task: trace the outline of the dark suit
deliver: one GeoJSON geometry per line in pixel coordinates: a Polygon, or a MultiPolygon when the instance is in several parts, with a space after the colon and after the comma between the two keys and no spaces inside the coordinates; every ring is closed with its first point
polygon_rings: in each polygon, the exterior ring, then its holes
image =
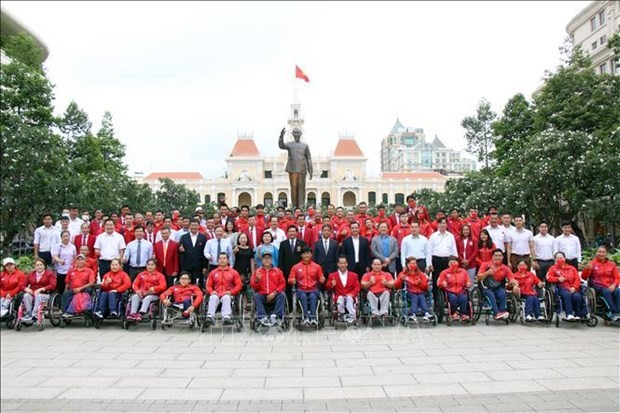
{"type": "Polygon", "coordinates": [[[179,249],[182,245],[184,252],[179,251],[180,265],[180,270],[190,272],[193,283],[198,281],[198,284],[202,286],[203,282],[203,269],[207,268],[207,262],[204,254],[204,250],[207,240],[207,238],[205,234],[198,232],[195,246],[193,246],[190,233],[183,234],[179,241],[179,249]]]}
{"type": "Polygon", "coordinates": [[[361,277],[367,272],[366,268],[370,267],[370,251],[369,242],[366,237],[359,236],[359,260],[356,264],[355,257],[355,252],[352,237],[348,237],[343,241],[341,253],[347,257],[348,266],[348,270],[357,273],[361,277]]]}
{"type": "Polygon", "coordinates": [[[333,238],[328,239],[328,248],[327,253],[325,252],[324,241],[323,236],[315,242],[313,251],[313,261],[320,265],[322,267],[323,273],[328,275],[336,271],[337,271],[337,262],[339,254],[339,248],[337,243],[333,238]]]}
{"type": "MultiPolygon", "coordinates": [[[[295,244],[295,251],[291,250],[290,238],[288,238],[281,242],[279,247],[278,266],[282,271],[286,280],[288,280],[290,273],[292,267],[301,261],[301,248],[307,245],[304,241],[296,239],[295,244]]],[[[292,310],[292,287],[286,282],[286,293],[289,306],[289,310],[292,310]]]]}

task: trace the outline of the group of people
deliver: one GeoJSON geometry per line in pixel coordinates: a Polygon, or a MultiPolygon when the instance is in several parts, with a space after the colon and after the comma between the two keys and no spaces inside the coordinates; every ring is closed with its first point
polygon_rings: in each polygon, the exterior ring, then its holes
{"type": "Polygon", "coordinates": [[[90,292],[97,282],[102,290],[93,315],[100,318],[117,316],[117,303],[123,293],[131,289],[129,318],[138,322],[155,300],[180,307],[187,318],[205,299],[208,303],[207,323],[215,323],[215,309],[221,304],[223,323],[230,323],[232,297],[252,291],[259,322],[266,325],[282,323],[285,305],[292,306],[293,290],[301,306],[305,325],[316,325],[317,304],[322,291],[332,291],[341,319],[355,323],[354,305],[361,289],[366,290],[372,318],[386,317],[391,290],[405,288],[410,306],[408,316],[412,321],[419,315],[431,319],[426,297],[429,287],[436,294],[445,289],[454,318],[466,320],[470,317],[466,293],[475,283],[484,283],[495,319],[506,319],[506,287],[525,299],[527,319],[540,318],[535,289],[546,282],[556,283],[569,320],[581,317],[580,279],[590,279],[592,287],[610,303],[614,320],[618,319],[620,300],[620,279],[617,266],[609,259],[607,247],[599,247],[595,259],[583,266],[580,277],[581,245],[569,222],[562,224],[562,235],[552,237],[547,223],[539,223],[537,236],[526,228],[523,217],[502,213],[492,206],[482,218],[474,208],[462,219],[458,209],[437,212],[433,221],[426,208],[411,195],[405,204],[396,204],[393,214],[387,215],[384,206],[377,206],[378,216],[369,216],[367,203],[361,201],[355,210],[329,205],[324,216],[312,207],[288,210],[278,205],[274,215],[267,215],[263,206],[230,208],[224,203],[210,217],[198,206],[192,216],[182,216],[178,211],[133,213],[128,205],[106,216],[102,210],[83,211],[80,219],[77,207],[69,207],[55,225],[51,214],[43,215],[43,224],[34,231],[35,270],[27,276],[17,268],[12,258],[4,258],[0,284],[3,317],[11,299],[23,291],[24,322],[33,322],[33,309],[48,300],[53,290],[61,294],[63,316],[71,318],[75,295],[90,292]]]}

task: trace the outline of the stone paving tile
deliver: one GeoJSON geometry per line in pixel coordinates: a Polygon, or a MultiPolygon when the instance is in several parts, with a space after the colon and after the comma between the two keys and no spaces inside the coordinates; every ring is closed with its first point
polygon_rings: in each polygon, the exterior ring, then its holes
{"type": "Polygon", "coordinates": [[[497,361],[490,362],[478,362],[466,363],[444,364],[440,364],[441,368],[447,372],[476,372],[485,371],[506,370],[510,370],[511,367],[505,362],[497,361]]]}
{"type": "Polygon", "coordinates": [[[385,375],[381,376],[369,375],[357,375],[353,376],[339,377],[343,387],[356,386],[364,386],[381,385],[385,386],[390,385],[415,385],[417,382],[415,378],[411,375],[385,375]]]}
{"type": "Polygon", "coordinates": [[[482,382],[491,381],[490,377],[480,372],[467,372],[445,373],[419,373],[414,372],[413,375],[416,380],[420,383],[425,383],[429,384],[436,383],[450,383],[473,382],[482,382]]]}
{"type": "Polygon", "coordinates": [[[452,395],[466,394],[465,389],[458,384],[454,383],[448,383],[446,384],[420,384],[413,386],[386,386],[385,389],[388,397],[406,397],[427,396],[452,395]]]}
{"type": "Polygon", "coordinates": [[[568,389],[581,390],[590,388],[593,389],[617,389],[617,383],[606,378],[596,378],[592,377],[585,380],[578,378],[549,379],[541,380],[535,380],[549,390],[570,390],[568,389]]]}
{"type": "Polygon", "coordinates": [[[340,378],[336,376],[334,377],[283,377],[285,378],[277,377],[267,377],[265,384],[265,388],[283,388],[294,387],[315,388],[330,387],[341,387],[340,378]]]}
{"type": "Polygon", "coordinates": [[[529,370],[513,370],[493,371],[489,371],[485,373],[492,379],[498,381],[532,379],[552,379],[565,377],[557,372],[552,370],[546,369],[533,369],[529,370]]]}
{"type": "Polygon", "coordinates": [[[303,399],[303,388],[273,388],[269,389],[225,389],[219,400],[276,400],[285,398],[290,399],[303,399]]]}
{"type": "Polygon", "coordinates": [[[250,378],[240,377],[230,378],[212,377],[210,378],[193,378],[187,387],[191,389],[196,388],[260,388],[265,387],[265,378],[257,377],[259,378],[250,378]]]}
{"type": "Polygon", "coordinates": [[[78,399],[87,400],[100,399],[125,400],[129,399],[132,400],[136,399],[139,395],[145,391],[145,388],[71,388],[57,397],[60,399],[78,399]]]}
{"type": "Polygon", "coordinates": [[[303,376],[311,377],[330,376],[347,376],[370,375],[375,375],[371,367],[324,367],[322,368],[303,368],[303,376]]]}
{"type": "Polygon", "coordinates": [[[191,379],[187,378],[166,378],[158,377],[154,378],[138,377],[134,377],[130,378],[121,378],[113,384],[115,388],[137,387],[152,388],[162,388],[169,389],[186,388],[190,382],[191,379]]]}
{"type": "Polygon", "coordinates": [[[67,391],[68,387],[59,386],[51,388],[20,387],[11,387],[9,382],[8,385],[2,385],[2,400],[21,399],[52,399],[67,391]]]}
{"type": "MultiPolygon", "coordinates": [[[[48,378],[40,376],[38,377],[34,377],[26,376],[22,375],[22,376],[7,378],[3,378],[3,382],[5,379],[11,387],[34,387],[38,385],[42,382],[48,380],[48,378]]],[[[58,387],[57,385],[53,387],[58,387]]]]}
{"type": "Polygon", "coordinates": [[[103,388],[109,387],[119,379],[112,377],[65,377],[61,378],[51,377],[37,385],[43,387],[57,387],[61,386],[71,388],[82,388],[86,387],[103,388]]]}
{"type": "Polygon", "coordinates": [[[501,382],[492,382],[470,383],[460,383],[466,389],[469,394],[487,394],[513,392],[511,393],[526,392],[543,391],[546,389],[539,384],[531,380],[515,380],[517,381],[501,382]]]}
{"type": "Polygon", "coordinates": [[[157,376],[162,377],[178,377],[185,378],[183,377],[198,378],[209,378],[230,377],[234,369],[228,368],[217,368],[213,369],[207,368],[183,369],[172,368],[168,368],[163,371],[164,372],[157,376]]]}
{"type": "Polygon", "coordinates": [[[119,368],[123,369],[125,368],[129,369],[135,367],[141,360],[121,360],[113,359],[115,360],[105,359],[88,359],[83,360],[74,360],[72,367],[76,367],[89,368],[95,367],[100,368],[119,368]]]}
{"type": "Polygon", "coordinates": [[[493,403],[485,404],[485,407],[491,412],[503,413],[516,412],[530,411],[536,409],[532,409],[531,405],[524,402],[507,402],[503,403],[493,403]]]}
{"type": "Polygon", "coordinates": [[[272,360],[268,363],[270,368],[285,368],[294,367],[309,368],[316,367],[327,368],[336,366],[336,360],[332,359],[305,359],[301,360],[290,361],[284,360],[272,360]]]}
{"type": "Polygon", "coordinates": [[[377,375],[402,374],[423,373],[446,373],[440,366],[428,364],[429,365],[403,366],[405,365],[393,366],[373,366],[372,369],[377,375]]]}
{"type": "Polygon", "coordinates": [[[445,406],[441,407],[442,412],[448,413],[457,412],[461,413],[462,412],[470,413],[479,412],[489,412],[489,411],[485,406],[481,405],[470,405],[464,406],[458,405],[460,406],[445,406]]]}
{"type": "Polygon", "coordinates": [[[164,369],[146,369],[128,368],[124,369],[120,368],[102,368],[98,369],[95,369],[91,375],[94,377],[114,377],[118,378],[125,377],[156,377],[161,375],[164,369]]]}
{"type": "Polygon", "coordinates": [[[269,369],[237,369],[233,370],[232,377],[302,377],[302,368],[271,368],[269,369]]]}
{"type": "Polygon", "coordinates": [[[304,388],[304,400],[339,399],[379,398],[383,398],[387,397],[383,388],[378,383],[374,386],[345,387],[313,388],[304,388]]]}
{"type": "Polygon", "coordinates": [[[70,377],[82,377],[89,376],[98,369],[95,368],[51,368],[43,367],[41,368],[35,367],[28,372],[28,376],[37,376],[70,377]]]}
{"type": "Polygon", "coordinates": [[[207,399],[212,400],[218,400],[222,393],[223,389],[189,389],[185,388],[181,389],[169,389],[163,388],[161,389],[147,389],[139,395],[138,400],[155,400],[176,401],[199,400],[203,400],[207,399]]]}

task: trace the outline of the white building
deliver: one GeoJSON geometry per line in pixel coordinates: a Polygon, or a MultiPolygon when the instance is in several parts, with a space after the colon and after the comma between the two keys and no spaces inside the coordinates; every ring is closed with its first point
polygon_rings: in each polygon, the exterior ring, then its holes
{"type": "Polygon", "coordinates": [[[583,52],[591,58],[593,67],[597,73],[604,74],[602,73],[620,74],[620,61],[614,59],[613,52],[607,45],[608,41],[614,34],[620,30],[620,0],[607,0],[605,1],[593,1],[570,21],[566,28],[574,46],[580,46],[583,52]]]}

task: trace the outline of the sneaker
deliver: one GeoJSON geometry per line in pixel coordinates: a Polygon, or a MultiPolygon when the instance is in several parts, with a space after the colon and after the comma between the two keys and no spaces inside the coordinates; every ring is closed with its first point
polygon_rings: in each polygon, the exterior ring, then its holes
{"type": "Polygon", "coordinates": [[[276,321],[276,325],[279,327],[281,327],[284,321],[283,319],[279,318],[277,318],[276,321]]]}
{"type": "Polygon", "coordinates": [[[424,320],[426,321],[430,321],[432,319],[432,315],[428,312],[426,312],[423,317],[424,320]]]}
{"type": "Polygon", "coordinates": [[[455,312],[452,316],[453,321],[454,320],[458,320],[456,321],[460,320],[460,316],[461,318],[460,314],[456,313],[455,312]]]}
{"type": "Polygon", "coordinates": [[[465,322],[470,320],[470,316],[468,315],[462,315],[461,317],[461,321],[465,322]]]}
{"type": "Polygon", "coordinates": [[[411,315],[408,317],[408,321],[412,322],[416,322],[417,320],[416,316],[415,315],[411,315]]]}
{"type": "Polygon", "coordinates": [[[21,322],[26,323],[32,322],[33,318],[32,316],[26,315],[21,318],[21,322]]]}
{"type": "Polygon", "coordinates": [[[141,322],[142,320],[142,314],[140,313],[134,315],[134,320],[137,322],[141,322]]]}
{"type": "Polygon", "coordinates": [[[173,307],[179,310],[183,310],[183,304],[181,303],[177,303],[172,305],[173,307]]]}
{"type": "Polygon", "coordinates": [[[182,317],[187,318],[189,317],[190,313],[187,311],[183,311],[182,313],[182,317]]]}
{"type": "Polygon", "coordinates": [[[0,311],[0,318],[5,318],[8,313],[8,309],[4,308],[1,310],[0,311]]]}
{"type": "Polygon", "coordinates": [[[304,319],[303,324],[305,326],[309,326],[310,324],[310,323],[309,319],[304,319]]]}
{"type": "Polygon", "coordinates": [[[127,321],[135,321],[135,316],[134,314],[130,314],[126,316],[127,321]]]}
{"type": "Polygon", "coordinates": [[[352,324],[355,323],[355,317],[351,315],[347,315],[345,318],[345,322],[348,324],[352,324]]]}
{"type": "Polygon", "coordinates": [[[115,311],[111,311],[109,315],[111,317],[116,318],[118,317],[118,313],[115,311]]]}
{"type": "Polygon", "coordinates": [[[575,316],[574,319],[576,321],[580,321],[581,319],[581,317],[577,316],[575,316]]]}
{"type": "Polygon", "coordinates": [[[275,314],[272,314],[270,317],[269,321],[272,326],[276,324],[277,318],[275,314]]]}
{"type": "Polygon", "coordinates": [[[570,314],[566,317],[566,320],[570,321],[574,321],[575,319],[574,315],[570,314]]]}
{"type": "Polygon", "coordinates": [[[269,319],[266,317],[264,317],[259,320],[259,322],[264,326],[270,327],[268,326],[270,326],[269,319]]]}
{"type": "Polygon", "coordinates": [[[101,311],[97,311],[92,314],[98,318],[103,319],[103,315],[101,311]]]}
{"type": "Polygon", "coordinates": [[[504,311],[499,313],[501,319],[505,319],[509,318],[509,313],[506,311],[504,311]]]}
{"type": "Polygon", "coordinates": [[[208,315],[205,320],[205,325],[206,323],[207,327],[213,324],[214,324],[215,321],[213,317],[209,315],[208,315]]]}
{"type": "Polygon", "coordinates": [[[318,326],[318,323],[316,319],[312,319],[310,322],[311,325],[314,326],[318,326]]]}
{"type": "Polygon", "coordinates": [[[533,319],[534,319],[532,315],[528,315],[525,317],[525,321],[533,321],[533,319]]]}
{"type": "Polygon", "coordinates": [[[537,320],[540,321],[546,321],[546,318],[544,316],[540,315],[541,316],[538,316],[537,320]]]}
{"type": "Polygon", "coordinates": [[[64,313],[60,316],[64,319],[71,319],[74,315],[70,313],[64,313]]]}
{"type": "Polygon", "coordinates": [[[232,324],[232,321],[230,316],[227,316],[223,317],[222,321],[223,325],[228,325],[232,324]]]}
{"type": "Polygon", "coordinates": [[[611,317],[611,321],[616,321],[620,320],[620,315],[618,314],[613,314],[611,317]]]}

